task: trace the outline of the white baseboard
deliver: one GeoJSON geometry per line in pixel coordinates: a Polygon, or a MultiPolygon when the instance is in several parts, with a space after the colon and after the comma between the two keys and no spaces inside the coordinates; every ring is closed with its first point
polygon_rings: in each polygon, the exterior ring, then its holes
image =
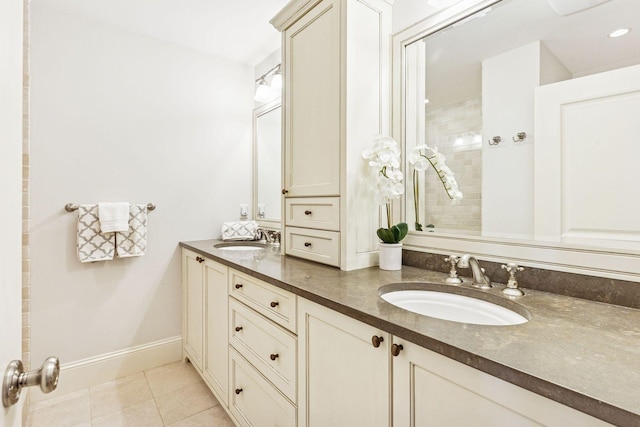
{"type": "Polygon", "coordinates": [[[136,374],[149,369],[180,360],[182,356],[182,336],[177,336],[93,357],[61,365],[60,377],[56,390],[48,394],[44,394],[38,389],[33,388],[29,390],[31,403],[52,398],[83,389],[122,377],[136,374]]]}

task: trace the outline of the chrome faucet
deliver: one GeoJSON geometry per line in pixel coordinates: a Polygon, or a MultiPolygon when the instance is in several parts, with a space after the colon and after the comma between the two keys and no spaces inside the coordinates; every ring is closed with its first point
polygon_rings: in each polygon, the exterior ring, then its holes
{"type": "Polygon", "coordinates": [[[256,240],[259,240],[266,243],[270,244],[272,243],[272,239],[269,233],[269,231],[259,226],[256,230],[256,240]]]}
{"type": "Polygon", "coordinates": [[[472,286],[484,289],[492,288],[489,277],[484,274],[484,269],[481,268],[477,259],[469,254],[464,254],[466,255],[461,256],[457,263],[457,267],[462,268],[470,268],[473,275],[473,279],[472,286]]]}
{"type": "Polygon", "coordinates": [[[281,232],[274,230],[269,230],[261,227],[257,227],[256,232],[255,239],[273,246],[279,246],[281,238],[281,232]]]}

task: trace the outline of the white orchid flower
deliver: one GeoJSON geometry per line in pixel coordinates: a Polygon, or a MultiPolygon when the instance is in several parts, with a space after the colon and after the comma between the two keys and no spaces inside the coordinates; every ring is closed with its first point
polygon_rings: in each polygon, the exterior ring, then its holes
{"type": "Polygon", "coordinates": [[[439,177],[448,196],[452,201],[452,203],[458,203],[463,197],[462,192],[460,191],[453,172],[445,163],[446,156],[439,152],[437,148],[432,148],[425,144],[421,144],[414,147],[408,157],[409,162],[413,165],[415,171],[425,171],[431,166],[439,177]]]}

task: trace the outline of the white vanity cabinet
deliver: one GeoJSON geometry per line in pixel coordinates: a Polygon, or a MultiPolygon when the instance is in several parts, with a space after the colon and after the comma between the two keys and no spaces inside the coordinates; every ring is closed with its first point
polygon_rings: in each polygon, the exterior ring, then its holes
{"type": "Polygon", "coordinates": [[[204,284],[203,280],[204,276],[203,265],[206,259],[193,252],[182,248],[182,279],[183,313],[182,329],[183,335],[183,353],[200,372],[202,371],[202,364],[204,344],[204,284]]]}
{"type": "Polygon", "coordinates": [[[220,402],[226,404],[228,396],[228,314],[227,295],[229,271],[228,267],[199,255],[186,249],[182,249],[183,326],[183,353],[199,371],[220,402]]]}
{"type": "Polygon", "coordinates": [[[230,274],[228,297],[229,311],[229,326],[230,370],[229,410],[241,426],[295,426],[297,411],[296,399],[297,373],[296,359],[297,355],[296,318],[296,296],[286,291],[265,282],[231,269],[230,274]]]}
{"type": "Polygon", "coordinates": [[[518,427],[533,426],[569,426],[602,427],[610,424],[414,344],[307,300],[299,298],[298,332],[299,351],[298,360],[299,375],[298,392],[299,426],[326,425],[404,426],[423,427],[432,426],[453,427],[471,425],[481,427],[508,426],[518,427]]]}
{"type": "Polygon", "coordinates": [[[299,312],[298,321],[298,368],[300,373],[298,383],[298,426],[354,426],[381,427],[390,425],[390,377],[391,379],[389,344],[391,340],[389,334],[315,303],[299,298],[298,303],[299,312]],[[378,347],[373,346],[374,336],[378,347]]]}
{"type": "Polygon", "coordinates": [[[410,426],[540,426],[607,426],[607,423],[407,341],[334,310],[183,248],[183,324],[184,356],[189,358],[236,424],[242,426],[365,426],[369,427],[410,426]]]}
{"type": "Polygon", "coordinates": [[[379,208],[370,189],[374,181],[363,182],[368,167],[361,156],[362,150],[370,144],[376,134],[389,134],[389,39],[391,31],[391,8],[394,0],[293,0],[270,21],[283,35],[283,52],[285,87],[283,109],[284,143],[284,175],[285,214],[282,246],[285,253],[349,270],[374,265],[377,261],[378,243],[375,232],[379,225],[379,208]]]}
{"type": "Polygon", "coordinates": [[[537,426],[579,426],[586,427],[611,425],[578,411],[514,385],[414,344],[395,338],[396,345],[402,345],[402,349],[393,360],[393,426],[460,426],[471,425],[479,427],[509,426],[514,427],[537,426]]]}
{"type": "Polygon", "coordinates": [[[229,353],[227,344],[228,340],[228,318],[227,287],[230,268],[206,258],[204,264],[205,302],[205,349],[203,369],[203,377],[223,404],[227,404],[228,386],[229,353]]]}

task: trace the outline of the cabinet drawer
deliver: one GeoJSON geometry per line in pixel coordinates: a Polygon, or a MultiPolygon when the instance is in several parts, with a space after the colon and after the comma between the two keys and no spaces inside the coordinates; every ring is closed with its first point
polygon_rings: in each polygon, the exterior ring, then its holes
{"type": "Polygon", "coordinates": [[[287,198],[285,202],[286,206],[286,214],[285,218],[286,224],[292,226],[326,230],[339,231],[340,212],[339,207],[340,199],[337,197],[328,197],[324,198],[287,198]]]}
{"type": "Polygon", "coordinates": [[[229,294],[278,324],[294,332],[296,327],[296,300],[295,295],[277,287],[234,270],[230,270],[230,287],[229,294]]]}
{"type": "Polygon", "coordinates": [[[239,354],[232,348],[230,348],[230,378],[229,409],[242,426],[296,426],[296,407],[267,381],[239,354]]]}
{"type": "Polygon", "coordinates": [[[336,232],[288,227],[285,232],[286,246],[286,250],[287,254],[334,266],[339,266],[340,260],[340,233],[336,232]]]}
{"type": "Polygon", "coordinates": [[[230,297],[229,301],[230,325],[229,336],[231,345],[292,401],[296,401],[296,337],[263,317],[241,303],[230,297]]]}

